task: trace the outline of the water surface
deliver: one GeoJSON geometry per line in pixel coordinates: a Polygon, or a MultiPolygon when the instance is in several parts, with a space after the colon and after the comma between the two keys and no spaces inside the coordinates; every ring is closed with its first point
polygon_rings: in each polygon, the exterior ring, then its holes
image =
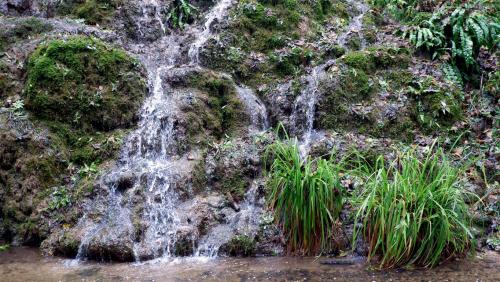
{"type": "Polygon", "coordinates": [[[351,265],[323,265],[318,262],[323,259],[291,257],[231,258],[208,259],[204,258],[194,258],[159,260],[140,264],[120,263],[103,263],[89,262],[85,263],[53,257],[43,257],[38,250],[29,248],[13,248],[0,254],[0,280],[5,282],[12,281],[334,281],[489,281],[500,281],[500,254],[492,252],[477,253],[473,260],[458,260],[447,263],[431,270],[412,270],[380,271],[370,270],[368,266],[362,263],[351,265]]]}

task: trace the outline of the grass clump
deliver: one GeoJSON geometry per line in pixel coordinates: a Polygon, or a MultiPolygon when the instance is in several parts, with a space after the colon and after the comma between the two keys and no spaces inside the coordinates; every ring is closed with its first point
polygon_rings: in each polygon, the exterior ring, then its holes
{"type": "Polygon", "coordinates": [[[268,171],[269,178],[268,183],[268,204],[274,211],[277,222],[283,230],[288,244],[288,253],[306,255],[315,254],[330,248],[332,243],[331,236],[334,224],[342,207],[342,190],[339,180],[337,168],[330,160],[301,158],[296,140],[288,140],[284,141],[277,141],[269,146],[266,153],[268,157],[272,157],[272,161],[268,171]]]}
{"type": "Polygon", "coordinates": [[[254,240],[252,240],[249,236],[245,235],[235,235],[224,247],[224,248],[229,255],[232,256],[241,256],[246,257],[254,255],[255,253],[256,244],[254,240]]]}
{"type": "Polygon", "coordinates": [[[364,170],[369,172],[364,191],[359,194],[360,204],[356,217],[356,222],[362,224],[356,225],[353,241],[362,234],[368,243],[369,247],[368,259],[379,256],[380,260],[376,263],[382,268],[389,268],[413,265],[427,267],[432,267],[442,261],[465,253],[471,245],[472,236],[469,230],[469,223],[468,209],[465,203],[459,182],[459,170],[453,167],[440,149],[435,153],[430,153],[421,161],[414,150],[404,152],[398,152],[398,156],[393,162],[386,164],[382,156],[378,158],[373,167],[365,166],[364,170]]]}

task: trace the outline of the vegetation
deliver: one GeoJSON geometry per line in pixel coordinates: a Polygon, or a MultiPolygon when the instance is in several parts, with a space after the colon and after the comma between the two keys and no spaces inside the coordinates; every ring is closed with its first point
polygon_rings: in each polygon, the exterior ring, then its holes
{"type": "MultiPolygon", "coordinates": [[[[434,7],[427,8],[433,12],[424,11],[424,1],[414,0],[409,1],[389,0],[372,0],[374,6],[384,7],[398,18],[412,26],[404,34],[416,48],[431,52],[434,58],[446,54],[451,57],[450,63],[461,71],[454,74],[456,76],[460,75],[467,79],[478,70],[477,57],[482,46],[491,49],[497,48],[499,31],[500,27],[498,13],[490,15],[484,12],[484,6],[490,5],[486,0],[464,1],[436,1],[434,7]]],[[[449,67],[449,71],[454,69],[449,67]]]]}
{"type": "Polygon", "coordinates": [[[94,25],[105,25],[111,23],[113,19],[115,11],[122,2],[122,0],[72,0],[70,1],[59,1],[56,12],[60,15],[67,15],[76,18],[83,19],[87,24],[94,25]]]}
{"type": "Polygon", "coordinates": [[[363,225],[355,228],[353,243],[356,237],[362,235],[369,244],[369,259],[373,259],[376,255],[380,255],[380,260],[376,263],[383,268],[388,268],[412,265],[431,267],[442,261],[462,254],[470,248],[472,235],[470,231],[470,222],[468,214],[468,208],[464,201],[463,192],[460,182],[460,171],[452,166],[441,149],[434,153],[430,153],[421,161],[415,151],[411,150],[399,152],[396,159],[386,164],[382,156],[377,159],[373,168],[367,165],[361,166],[361,171],[367,172],[364,190],[358,195],[359,206],[355,221],[363,225]]]}
{"type": "Polygon", "coordinates": [[[277,141],[268,147],[266,155],[272,161],[269,168],[268,201],[270,208],[274,210],[276,221],[283,230],[288,246],[288,253],[307,255],[316,254],[331,247],[331,237],[334,224],[338,218],[343,202],[343,191],[339,181],[338,169],[331,160],[302,158],[296,141],[288,139],[284,141],[277,141]]]}
{"type": "Polygon", "coordinates": [[[59,187],[54,190],[54,191],[51,196],[52,198],[50,204],[49,202],[49,207],[51,210],[55,210],[63,208],[71,204],[71,202],[66,187],[59,187]]]}
{"type": "Polygon", "coordinates": [[[7,251],[10,247],[10,245],[8,244],[0,244],[0,252],[2,252],[7,251]]]}
{"type": "Polygon", "coordinates": [[[41,45],[31,56],[28,62],[27,85],[25,91],[27,108],[41,118],[53,121],[58,121],[88,130],[92,129],[107,130],[130,125],[135,118],[136,112],[140,105],[140,99],[146,92],[146,83],[141,77],[141,68],[137,61],[131,58],[123,51],[109,47],[97,39],[82,37],[73,37],[67,40],[54,40],[41,45]]]}
{"type": "Polygon", "coordinates": [[[189,0],[174,0],[167,16],[167,21],[172,27],[177,28],[183,28],[186,24],[190,24],[194,21],[196,14],[198,10],[196,7],[189,3],[189,0]]]}
{"type": "Polygon", "coordinates": [[[229,255],[234,256],[241,256],[245,257],[254,255],[255,251],[255,241],[250,238],[249,236],[245,235],[235,235],[224,247],[224,248],[229,255]]]}
{"type": "Polygon", "coordinates": [[[14,26],[11,28],[3,28],[0,31],[0,52],[5,51],[7,47],[16,42],[20,40],[26,39],[32,36],[47,32],[52,30],[52,25],[41,20],[36,18],[24,18],[20,19],[5,20],[7,23],[11,22],[14,26]]]}

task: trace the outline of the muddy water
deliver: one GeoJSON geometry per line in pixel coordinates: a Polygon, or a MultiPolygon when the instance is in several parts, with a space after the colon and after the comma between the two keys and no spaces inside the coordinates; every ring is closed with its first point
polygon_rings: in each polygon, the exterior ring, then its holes
{"type": "Polygon", "coordinates": [[[353,265],[323,265],[313,258],[281,257],[249,258],[220,258],[216,259],[198,258],[172,259],[161,261],[154,261],[142,264],[110,263],[75,263],[74,261],[51,257],[43,257],[36,249],[22,248],[14,248],[0,254],[0,281],[155,281],[335,281],[500,281],[500,254],[492,252],[478,253],[473,260],[459,260],[450,262],[431,270],[417,270],[379,271],[369,270],[367,265],[361,263],[353,265]]]}

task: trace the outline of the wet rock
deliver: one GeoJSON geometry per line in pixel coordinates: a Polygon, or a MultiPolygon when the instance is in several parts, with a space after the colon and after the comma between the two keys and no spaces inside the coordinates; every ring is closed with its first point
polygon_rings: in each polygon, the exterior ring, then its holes
{"type": "Polygon", "coordinates": [[[120,177],[117,182],[117,190],[121,192],[123,192],[133,187],[135,183],[136,179],[136,177],[131,173],[126,173],[120,177]]]}
{"type": "Polygon", "coordinates": [[[185,227],[178,230],[177,229],[175,247],[175,252],[174,252],[176,256],[188,256],[193,255],[195,250],[197,246],[198,238],[196,230],[192,227],[185,227]]]}
{"type": "Polygon", "coordinates": [[[130,229],[123,226],[110,226],[102,229],[95,235],[93,240],[91,241],[86,249],[86,257],[100,261],[117,261],[122,262],[134,260],[133,243],[130,229]]]}
{"type": "Polygon", "coordinates": [[[221,246],[219,250],[221,254],[226,254],[230,256],[241,256],[245,257],[254,255],[256,246],[255,241],[247,235],[237,235],[232,237],[230,241],[225,244],[221,246]]]}
{"type": "Polygon", "coordinates": [[[78,250],[81,240],[82,234],[82,230],[78,229],[73,229],[69,230],[59,230],[54,232],[41,244],[41,248],[44,253],[50,255],[54,255],[67,257],[74,258],[77,256],[78,250]]]}

